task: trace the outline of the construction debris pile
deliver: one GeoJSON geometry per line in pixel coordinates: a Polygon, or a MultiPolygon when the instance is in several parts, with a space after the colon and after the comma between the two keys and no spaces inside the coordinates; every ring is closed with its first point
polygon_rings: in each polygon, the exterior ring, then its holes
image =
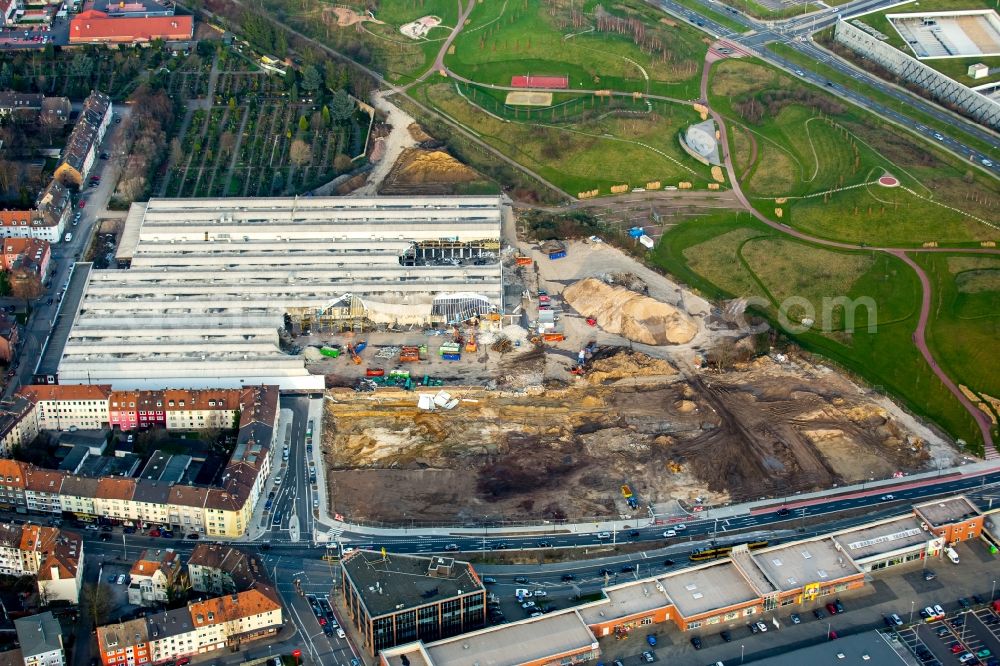
{"type": "Polygon", "coordinates": [[[697,325],[690,316],[671,305],[663,303],[620,286],[613,286],[594,278],[586,278],[567,287],[563,292],[564,300],[582,315],[596,319],[598,325],[606,331],[620,335],[632,341],[650,345],[684,344],[691,341],[697,332],[697,325]]]}

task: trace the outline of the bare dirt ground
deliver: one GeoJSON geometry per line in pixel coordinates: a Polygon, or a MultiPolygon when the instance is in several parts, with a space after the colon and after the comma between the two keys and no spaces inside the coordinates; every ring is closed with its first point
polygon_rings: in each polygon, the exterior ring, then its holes
{"type": "Polygon", "coordinates": [[[803,362],[778,364],[766,356],[731,372],[703,372],[688,380],[668,362],[625,350],[607,350],[608,356],[592,362],[589,376],[558,386],[520,388],[518,377],[541,375],[546,353],[538,351],[508,356],[498,363],[499,390],[467,386],[447,388],[461,403],[451,411],[423,412],[417,408],[417,394],[393,388],[362,394],[345,388],[328,393],[324,448],[331,488],[331,505],[350,519],[396,522],[466,523],[481,520],[579,520],[594,517],[633,517],[618,489],[627,482],[645,504],[700,497],[714,503],[818,489],[925,467],[929,448],[842,377],[803,362]]]}
{"type": "MultiPolygon", "coordinates": [[[[702,498],[710,504],[784,495],[921,470],[955,462],[954,449],[899,408],[804,354],[775,354],[725,365],[725,370],[697,366],[696,362],[733,332],[710,303],[603,243],[568,242],[566,258],[550,260],[531,244],[516,241],[517,253],[535,259],[531,266],[517,266],[512,253],[506,256],[505,278],[523,293],[520,318],[503,322],[503,329],[483,332],[478,351],[445,362],[434,351],[448,336],[419,330],[365,333],[369,345],[359,366],[344,358],[311,361],[310,371],[327,375],[328,386],[351,386],[370,368],[407,368],[415,378],[427,374],[445,381],[447,390],[461,401],[453,410],[420,411],[418,393],[381,387],[370,393],[331,387],[326,404],[324,451],[330,485],[330,505],[350,520],[447,524],[505,520],[576,520],[643,516],[647,505],[702,498]],[[696,329],[685,344],[643,345],[590,324],[560,297],[565,288],[588,277],[624,282],[631,288],[687,314],[696,329]],[[537,327],[540,288],[546,290],[565,340],[537,346],[528,340],[537,327]],[[427,361],[402,365],[382,347],[428,343],[427,361]],[[582,377],[570,373],[583,346],[597,347],[582,377]],[[630,511],[620,492],[621,484],[629,484],[640,500],[640,510],[630,511]],[[502,353],[491,345],[503,335],[513,342],[502,353]]],[[[331,344],[348,342],[343,336],[316,334],[298,343],[331,344]]],[[[504,222],[505,238],[515,237],[515,220],[504,222]]]]}

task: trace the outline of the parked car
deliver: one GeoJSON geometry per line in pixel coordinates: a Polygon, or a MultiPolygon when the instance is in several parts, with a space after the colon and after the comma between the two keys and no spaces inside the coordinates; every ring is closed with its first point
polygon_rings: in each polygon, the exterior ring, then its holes
{"type": "Polygon", "coordinates": [[[720,636],[724,642],[728,642],[732,641],[732,637],[731,633],[727,630],[724,630],[720,632],[720,636]]]}
{"type": "Polygon", "coordinates": [[[125,582],[127,578],[125,574],[120,574],[116,579],[116,584],[120,585],[125,583],[125,582]]]}
{"type": "Polygon", "coordinates": [[[747,626],[753,634],[755,634],[759,633],[759,629],[756,624],[757,623],[748,623],[747,626]]]}
{"type": "Polygon", "coordinates": [[[481,581],[485,584],[496,584],[497,580],[493,577],[488,576],[484,576],[481,581]]]}
{"type": "Polygon", "coordinates": [[[167,539],[172,539],[174,538],[174,534],[172,531],[168,530],[164,530],[162,531],[161,532],[161,537],[167,539]]]}
{"type": "Polygon", "coordinates": [[[641,655],[643,659],[646,663],[653,663],[655,660],[654,654],[648,651],[644,651],[641,655]]]}
{"type": "Polygon", "coordinates": [[[657,641],[656,636],[652,634],[648,634],[646,638],[649,645],[654,647],[657,645],[657,641]]]}
{"type": "Polygon", "coordinates": [[[111,541],[112,537],[111,533],[106,532],[102,532],[100,535],[100,539],[102,542],[106,542],[111,541]]]}
{"type": "Polygon", "coordinates": [[[702,642],[701,638],[697,636],[693,636],[690,641],[695,650],[700,650],[702,646],[702,642]]]}
{"type": "Polygon", "coordinates": [[[191,540],[198,540],[201,536],[197,533],[188,533],[185,538],[191,540]]]}
{"type": "Polygon", "coordinates": [[[159,529],[154,528],[148,532],[148,536],[153,537],[160,537],[161,533],[159,529]]]}
{"type": "Polygon", "coordinates": [[[937,577],[934,571],[929,569],[925,569],[923,575],[924,579],[928,581],[933,580],[937,577]]]}
{"type": "Polygon", "coordinates": [[[758,621],[756,624],[760,632],[763,633],[767,632],[768,629],[766,624],[762,621],[758,621]]]}
{"type": "Polygon", "coordinates": [[[801,618],[798,614],[794,613],[790,615],[791,622],[795,625],[797,625],[801,623],[801,618]]]}
{"type": "Polygon", "coordinates": [[[964,597],[958,599],[958,601],[959,605],[963,608],[970,608],[972,604],[971,604],[970,600],[964,597]]]}
{"type": "Polygon", "coordinates": [[[837,610],[837,614],[845,612],[845,608],[841,602],[839,598],[837,598],[833,602],[837,610]]]}
{"type": "Polygon", "coordinates": [[[825,605],[826,611],[831,615],[836,615],[839,611],[833,602],[830,602],[825,605]]]}

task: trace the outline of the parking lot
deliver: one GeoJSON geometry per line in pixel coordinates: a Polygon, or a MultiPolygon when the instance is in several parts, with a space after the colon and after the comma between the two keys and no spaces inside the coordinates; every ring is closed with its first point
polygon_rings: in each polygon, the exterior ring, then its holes
{"type": "Polygon", "coordinates": [[[967,666],[971,664],[986,664],[996,666],[1000,652],[1000,615],[987,605],[978,605],[971,608],[961,608],[947,615],[944,619],[919,622],[898,632],[899,637],[924,666],[967,666]]]}

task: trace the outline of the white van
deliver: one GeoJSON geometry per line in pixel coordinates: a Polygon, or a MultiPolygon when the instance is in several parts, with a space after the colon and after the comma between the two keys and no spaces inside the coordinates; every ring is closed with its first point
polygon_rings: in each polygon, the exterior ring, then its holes
{"type": "Polygon", "coordinates": [[[64,242],[69,242],[72,240],[73,234],[71,233],[66,233],[64,237],[64,242]]]}
{"type": "Polygon", "coordinates": [[[958,555],[956,551],[952,547],[948,547],[945,549],[945,553],[950,561],[954,564],[959,564],[960,560],[958,555]]]}

